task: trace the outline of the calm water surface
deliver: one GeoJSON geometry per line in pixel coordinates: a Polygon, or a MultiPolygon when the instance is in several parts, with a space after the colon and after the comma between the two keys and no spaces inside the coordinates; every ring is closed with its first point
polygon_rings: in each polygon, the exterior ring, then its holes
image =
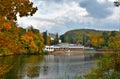
{"type": "Polygon", "coordinates": [[[63,56],[57,56],[50,55],[46,56],[43,56],[45,57],[39,56],[25,56],[9,57],[4,57],[0,58],[0,77],[5,79],[61,79],[65,78],[64,79],[69,76],[70,78],[71,79],[76,75],[81,75],[85,73],[90,71],[91,68],[96,66],[95,61],[94,61],[89,58],[85,58],[84,55],[79,55],[65,56],[67,55],[63,56]]]}

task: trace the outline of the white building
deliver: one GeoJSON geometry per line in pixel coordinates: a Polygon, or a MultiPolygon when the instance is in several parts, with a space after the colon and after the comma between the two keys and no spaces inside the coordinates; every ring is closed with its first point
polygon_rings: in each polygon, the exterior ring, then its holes
{"type": "Polygon", "coordinates": [[[44,50],[46,51],[53,52],[54,50],[54,46],[50,46],[46,45],[44,50]]]}
{"type": "Polygon", "coordinates": [[[56,38],[56,34],[52,33],[47,33],[47,35],[52,39],[50,40],[54,40],[56,38]]]}
{"type": "Polygon", "coordinates": [[[44,47],[46,48],[44,50],[49,52],[58,51],[79,51],[84,49],[84,46],[82,45],[71,44],[65,43],[61,43],[61,44],[49,46],[48,45],[44,47]]]}

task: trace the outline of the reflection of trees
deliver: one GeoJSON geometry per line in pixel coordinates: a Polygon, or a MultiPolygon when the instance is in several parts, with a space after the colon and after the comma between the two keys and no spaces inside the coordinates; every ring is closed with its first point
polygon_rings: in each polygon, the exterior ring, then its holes
{"type": "Polygon", "coordinates": [[[4,65],[5,68],[7,68],[2,71],[6,73],[3,74],[3,78],[6,79],[17,79],[17,72],[19,69],[21,65],[17,64],[20,62],[20,57],[4,57],[6,58],[1,58],[1,60],[0,64],[4,65]]]}
{"type": "Polygon", "coordinates": [[[2,78],[7,79],[12,75],[8,73],[11,73],[12,69],[13,71],[14,66],[16,63],[16,59],[11,57],[2,57],[4,58],[0,58],[1,62],[0,60],[0,74],[2,78]]]}
{"type": "Polygon", "coordinates": [[[25,68],[24,66],[25,70],[24,68],[23,72],[26,73],[27,76],[31,79],[39,76],[40,70],[40,66],[38,65],[36,65],[42,61],[42,57],[36,56],[32,56],[28,58],[25,60],[25,66],[24,64],[25,68]]]}
{"type": "Polygon", "coordinates": [[[5,79],[21,79],[25,76],[27,75],[29,78],[38,77],[39,75],[40,66],[35,65],[37,64],[40,64],[42,60],[42,57],[38,56],[20,56],[16,57],[12,58],[14,57],[10,57],[0,58],[1,62],[0,60],[0,79],[4,78],[5,79]],[[30,63],[32,64],[29,64],[30,63]]]}
{"type": "Polygon", "coordinates": [[[32,79],[32,78],[37,77],[39,76],[40,68],[40,66],[31,65],[27,67],[26,72],[27,76],[32,79]]]}
{"type": "Polygon", "coordinates": [[[4,79],[4,74],[8,73],[12,68],[14,66],[11,65],[3,64],[1,65],[0,66],[0,78],[4,79]]]}

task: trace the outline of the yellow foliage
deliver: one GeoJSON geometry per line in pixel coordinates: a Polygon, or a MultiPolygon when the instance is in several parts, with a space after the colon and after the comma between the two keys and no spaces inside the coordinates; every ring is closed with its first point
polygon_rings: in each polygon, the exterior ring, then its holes
{"type": "Polygon", "coordinates": [[[113,49],[120,49],[120,36],[111,36],[109,39],[109,47],[113,49]]]}
{"type": "Polygon", "coordinates": [[[21,36],[21,40],[23,41],[23,46],[25,44],[29,46],[30,48],[31,50],[32,48],[31,52],[33,50],[38,51],[42,51],[43,46],[44,48],[44,42],[43,44],[44,40],[41,34],[35,34],[32,32],[27,32],[27,33],[21,36]]]}
{"type": "Polygon", "coordinates": [[[10,22],[6,22],[2,25],[5,27],[7,31],[11,29],[11,26],[10,22]]]}
{"type": "Polygon", "coordinates": [[[97,46],[98,46],[104,42],[104,37],[103,39],[102,35],[98,34],[89,34],[88,37],[89,35],[92,45],[97,46]]]}
{"type": "Polygon", "coordinates": [[[34,48],[38,48],[37,47],[34,41],[31,41],[30,46],[34,48]]]}

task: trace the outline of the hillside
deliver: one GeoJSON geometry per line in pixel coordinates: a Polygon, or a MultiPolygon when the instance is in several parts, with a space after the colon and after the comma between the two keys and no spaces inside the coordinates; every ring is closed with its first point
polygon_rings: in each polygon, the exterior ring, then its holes
{"type": "Polygon", "coordinates": [[[92,35],[100,35],[107,34],[108,36],[111,35],[111,32],[114,36],[114,34],[118,34],[118,31],[105,31],[101,30],[87,29],[75,29],[77,30],[72,30],[68,31],[64,34],[60,36],[60,40],[61,38],[62,42],[73,43],[78,43],[78,42],[83,44],[87,42],[88,39],[89,41],[89,36],[92,35]]]}

